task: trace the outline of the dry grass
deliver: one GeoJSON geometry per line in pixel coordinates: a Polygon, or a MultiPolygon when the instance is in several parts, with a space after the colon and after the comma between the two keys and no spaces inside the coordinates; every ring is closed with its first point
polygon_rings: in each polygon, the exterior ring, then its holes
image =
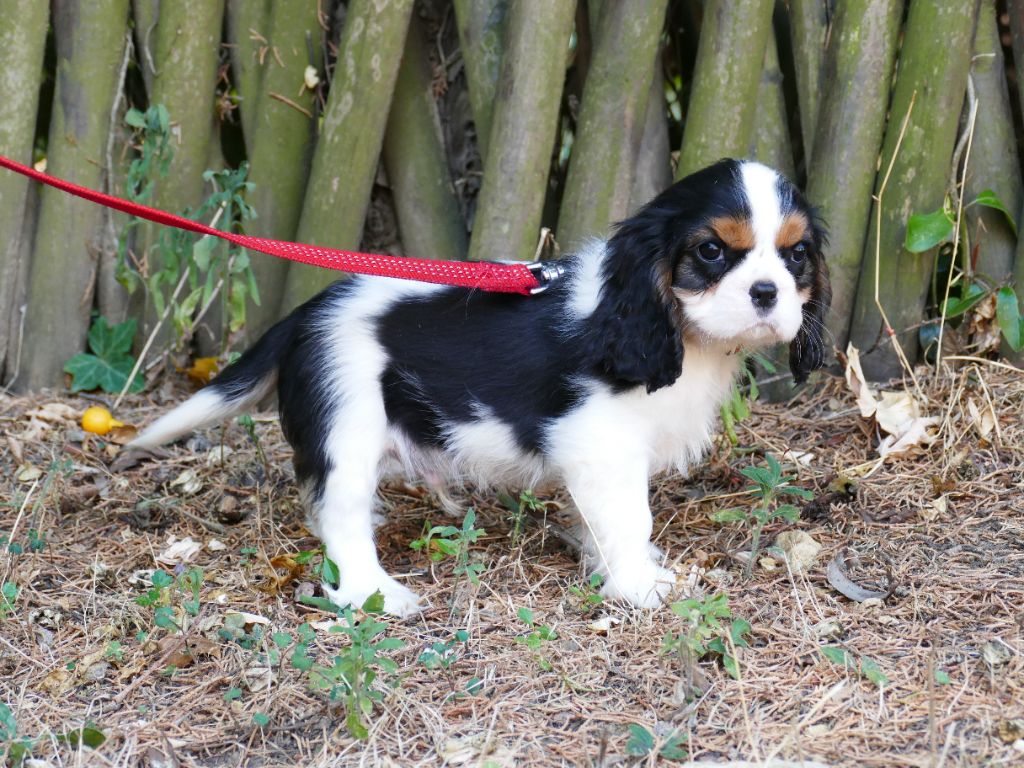
{"type": "MultiPolygon", "coordinates": [[[[36,755],[55,765],[437,765],[445,754],[450,764],[587,765],[637,762],[624,756],[628,724],[639,723],[663,736],[678,728],[698,759],[812,759],[838,766],[1019,765],[1023,756],[1008,743],[1015,719],[1024,718],[1024,380],[1008,371],[970,368],[925,383],[929,412],[946,417],[942,438],[921,457],[886,463],[860,482],[855,499],[829,494],[828,485],[839,473],[872,462],[877,439],[838,380],[788,406],[758,406],[739,434],[757,453],[737,456],[721,449],[689,481],[662,479],[653,490],[657,540],[681,576],[711,594],[704,569],[727,591],[733,612],[753,624],[753,648],[740,650],[742,680],[733,680],[710,659],[700,664],[703,694],[687,701],[681,661],[660,655],[661,638],[680,621],[671,611],[632,612],[610,605],[584,616],[568,586],[585,584],[577,562],[552,529],[531,525],[520,543],[509,543],[507,513],[487,494],[470,498],[488,535],[473,552],[486,566],[478,590],[408,547],[427,521],[445,522],[435,503],[418,488],[388,488],[389,523],[379,533],[383,560],[429,598],[432,607],[413,621],[389,621],[388,635],[405,641],[404,649],[389,653],[401,668],[401,682],[373,712],[369,740],[357,743],[344,730],[344,714],[287,662],[261,676],[267,687],[245,684],[260,653],[217,636],[229,609],[269,618],[267,635],[327,617],[297,602],[296,595],[313,587],[308,571],[276,585],[271,557],[316,547],[304,526],[279,429],[270,419],[257,425],[270,476],[241,427],[229,425],[222,438],[234,450],[221,461],[206,460],[221,431],[170,449],[168,458],[111,471],[114,449],[84,435],[51,406],[51,422],[27,416],[56,398],[0,399],[0,466],[5,502],[0,508],[0,533],[24,545],[30,528],[46,534],[42,551],[0,554],[0,579],[20,587],[14,610],[0,621],[0,700],[15,712],[19,734],[36,742],[36,755]],[[811,464],[798,470],[800,484],[819,494],[798,525],[772,524],[765,539],[796,526],[825,546],[818,563],[806,574],[760,568],[744,583],[734,553],[749,545],[744,529],[710,523],[709,514],[727,505],[751,504],[736,469],[791,448],[813,452],[811,464]],[[130,577],[152,567],[172,536],[205,543],[190,564],[205,569],[199,615],[187,624],[195,660],[169,675],[166,664],[180,648],[135,599],[145,590],[130,577]],[[827,584],[824,565],[844,546],[873,563],[887,562],[899,584],[894,595],[878,605],[850,603],[827,584]],[[875,661],[889,680],[883,689],[823,659],[818,648],[828,642],[875,661]],[[416,661],[426,644],[450,639],[458,628],[471,637],[448,676],[416,661]],[[525,605],[559,636],[542,647],[550,672],[515,637],[525,632],[516,611],[525,605]],[[99,750],[76,750],[54,737],[89,720],[108,736],[99,750]],[[968,410],[967,400],[993,403],[999,427],[980,439],[968,410]],[[593,618],[608,612],[622,620],[606,637],[588,628],[593,618]],[[193,469],[202,487],[190,495],[171,481],[193,469]],[[473,676],[484,681],[479,694],[455,696],[473,676]],[[270,718],[262,730],[251,723],[256,711],[270,718]],[[236,686],[243,695],[229,704],[223,694],[236,686]],[[934,671],[947,673],[949,683],[935,683],[934,671]]],[[[345,644],[343,637],[318,630],[313,652],[324,661],[345,644]]],[[[165,406],[139,399],[119,416],[144,423],[165,406]]],[[[79,413],[86,400],[60,398],[79,413]]]]}

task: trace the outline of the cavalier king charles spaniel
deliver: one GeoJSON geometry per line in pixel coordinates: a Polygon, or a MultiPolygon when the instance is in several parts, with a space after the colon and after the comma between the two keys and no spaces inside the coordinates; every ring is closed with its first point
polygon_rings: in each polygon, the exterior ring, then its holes
{"type": "Polygon", "coordinates": [[[823,320],[830,301],[828,270],[822,256],[824,232],[800,191],[776,172],[758,163],[724,160],[679,181],[614,229],[613,235],[559,261],[564,273],[543,294],[526,297],[371,277],[338,281],[283,319],[207,387],[141,433],[132,445],[149,448],[251,408],[277,388],[283,432],[294,450],[294,468],[314,528],[340,572],[340,585],[323,587],[337,605],[358,604],[380,589],[387,612],[404,617],[420,609],[420,597],[381,568],[374,543],[374,503],[379,480],[395,470],[438,487],[449,481],[513,488],[564,485],[578,509],[585,561],[604,578],[603,594],[647,609],[660,605],[676,582],[653,543],[648,493],[651,475],[673,467],[685,473],[708,448],[719,409],[741,365],[741,352],[788,341],[792,374],[799,383],[825,360],[823,320]]]}

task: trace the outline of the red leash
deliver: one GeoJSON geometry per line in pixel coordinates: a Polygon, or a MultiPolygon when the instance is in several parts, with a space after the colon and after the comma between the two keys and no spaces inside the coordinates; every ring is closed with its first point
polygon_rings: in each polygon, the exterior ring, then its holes
{"type": "Polygon", "coordinates": [[[541,292],[555,273],[552,266],[543,264],[445,261],[354,252],[225,232],[173,214],[89,189],[40,172],[0,155],[0,166],[89,201],[156,223],[223,239],[252,250],[302,263],[340,271],[434,283],[488,291],[529,295],[541,292]]]}

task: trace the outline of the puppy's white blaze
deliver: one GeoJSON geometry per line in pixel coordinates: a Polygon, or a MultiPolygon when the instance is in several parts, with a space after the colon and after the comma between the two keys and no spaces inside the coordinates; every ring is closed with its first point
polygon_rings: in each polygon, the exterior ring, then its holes
{"type": "Polygon", "coordinates": [[[273,391],[277,379],[276,371],[264,377],[255,387],[241,397],[229,399],[212,388],[202,390],[177,407],[160,418],[144,430],[125,447],[132,448],[150,449],[172,441],[205,425],[235,416],[249,409],[273,391]]]}
{"type": "Polygon", "coordinates": [[[603,283],[602,276],[606,250],[606,241],[589,238],[575,256],[576,268],[571,278],[567,308],[572,320],[583,320],[592,314],[597,307],[600,299],[600,294],[603,283]]]}
{"type": "Polygon", "coordinates": [[[782,223],[782,208],[778,190],[779,176],[773,169],[755,162],[745,162],[740,167],[743,189],[751,210],[751,222],[756,241],[755,250],[749,255],[766,256],[775,253],[775,239],[782,223]]]}
{"type": "Polygon", "coordinates": [[[519,482],[532,488],[544,474],[543,462],[537,458],[524,453],[520,448],[511,427],[499,419],[485,406],[476,403],[473,409],[475,417],[473,421],[453,423],[446,426],[446,449],[452,458],[451,471],[459,480],[483,487],[506,483],[519,482]]]}

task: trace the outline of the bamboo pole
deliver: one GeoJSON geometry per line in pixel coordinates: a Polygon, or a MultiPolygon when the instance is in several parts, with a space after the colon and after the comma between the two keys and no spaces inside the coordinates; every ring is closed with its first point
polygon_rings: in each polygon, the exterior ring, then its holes
{"type": "Polygon", "coordinates": [[[765,49],[764,62],[757,98],[757,115],[748,155],[777,170],[789,179],[793,179],[795,172],[792,144],[790,139],[783,85],[784,76],[780,66],[774,31],[770,31],[765,49]]]}
{"type": "Polygon", "coordinates": [[[774,0],[750,0],[744,4],[724,0],[708,0],[703,17],[691,94],[685,118],[684,131],[676,177],[681,178],[725,157],[742,157],[747,152],[752,131],[765,48],[771,26],[774,0]]]}
{"type": "MultiPolygon", "coordinates": [[[[15,386],[23,390],[62,385],[64,364],[70,357],[83,350],[93,301],[99,239],[105,217],[101,208],[87,204],[55,189],[47,188],[41,192],[38,226],[30,273],[21,370],[15,386]]],[[[129,0],[83,0],[53,4],[52,22],[56,44],[56,83],[48,145],[47,172],[89,188],[101,188],[112,104],[121,85],[118,79],[129,7],[129,0]]]]}
{"type": "MultiPolygon", "coordinates": [[[[257,116],[261,113],[259,93],[261,77],[266,63],[265,56],[271,55],[265,40],[269,41],[273,18],[287,14],[288,8],[298,18],[307,19],[307,0],[282,0],[274,4],[270,0],[226,0],[226,32],[231,51],[232,82],[240,100],[239,111],[244,138],[250,154],[254,152],[254,143],[257,116]]],[[[322,58],[322,45],[316,54],[322,58]]]]}
{"type": "MultiPolygon", "coordinates": [[[[832,0],[789,0],[792,43],[804,154],[808,158],[813,156],[813,148],[821,94],[823,61],[829,22],[829,10],[832,0]]],[[[844,0],[834,5],[844,5],[844,0]]]]}
{"type": "MultiPolygon", "coordinates": [[[[1020,97],[1020,103],[1024,104],[1024,0],[1007,0],[1007,7],[1009,14],[1017,84],[1020,97]]],[[[1024,237],[1018,237],[1013,272],[1013,279],[1019,298],[1024,299],[1024,253],[1024,237]]],[[[1024,224],[1024,209],[1019,220],[1024,224]]],[[[1016,358],[1024,361],[1024,352],[1016,358]]]]}
{"type": "MultiPolygon", "coordinates": [[[[884,133],[897,45],[904,4],[903,0],[847,0],[837,6],[823,70],[823,97],[819,111],[812,163],[808,164],[807,198],[818,207],[830,233],[828,255],[833,295],[827,325],[840,349],[845,349],[862,264],[879,152],[884,133]]],[[[897,127],[903,116],[894,114],[897,127]]]]}
{"type": "Polygon", "coordinates": [[[577,130],[558,222],[558,237],[563,246],[571,248],[587,237],[606,235],[610,223],[628,215],[637,155],[644,133],[648,101],[667,0],[621,0],[604,7],[598,25],[599,33],[584,89],[577,130]]]}
{"type": "Polygon", "coordinates": [[[912,254],[903,248],[907,220],[912,213],[929,213],[942,205],[950,177],[950,165],[965,91],[978,4],[975,0],[935,0],[929,3],[911,3],[891,108],[892,115],[882,148],[881,166],[886,169],[892,162],[892,172],[880,211],[880,227],[872,217],[866,248],[866,265],[857,294],[850,338],[861,351],[864,374],[873,379],[885,379],[900,375],[903,367],[876,305],[875,286],[879,286],[877,298],[887,314],[897,342],[912,365],[917,358],[919,343],[915,327],[922,319],[933,269],[934,254],[912,254]],[[897,155],[901,122],[915,103],[897,155]],[[876,272],[876,225],[878,253],[876,272]]]}
{"type": "Polygon", "coordinates": [[[478,147],[482,158],[487,158],[492,121],[492,112],[497,94],[497,88],[501,67],[508,4],[503,0],[454,0],[455,16],[467,81],[471,108],[476,129],[478,147]]]}
{"type": "Polygon", "coordinates": [[[424,41],[425,30],[420,20],[413,16],[407,36],[385,134],[383,157],[393,195],[404,252],[417,257],[443,259],[463,259],[466,255],[468,238],[447,164],[433,87],[433,72],[424,41]]]}
{"type": "MultiPolygon", "coordinates": [[[[353,0],[349,7],[339,49],[338,64],[334,72],[327,108],[315,153],[298,230],[299,241],[344,248],[358,247],[383,141],[383,135],[412,7],[412,0],[353,0]]],[[[339,277],[337,273],[294,263],[289,270],[282,302],[282,311],[287,312],[339,277]]]]}
{"type": "Polygon", "coordinates": [[[132,0],[132,10],[136,56],[143,78],[147,93],[152,93],[153,77],[156,71],[155,58],[155,42],[156,28],[161,0],[132,0]]]}
{"type": "MultiPolygon", "coordinates": [[[[995,0],[982,0],[975,37],[971,75],[978,104],[978,112],[965,184],[965,206],[986,189],[992,189],[1013,214],[1018,223],[1022,202],[1022,181],[1005,72],[1005,64],[999,37],[995,0]]],[[[986,207],[974,205],[964,209],[971,246],[980,245],[977,264],[978,271],[998,281],[1008,278],[1012,272],[1017,239],[1013,230],[1002,212],[986,207]]]]}
{"type": "MultiPolygon", "coordinates": [[[[0,153],[25,164],[31,164],[49,12],[49,4],[35,0],[0,0],[0,153]]],[[[0,176],[0,232],[5,233],[0,248],[0,383],[6,380],[3,376],[8,350],[14,351],[21,323],[18,308],[23,299],[18,292],[18,276],[22,268],[22,241],[31,237],[31,232],[23,228],[30,186],[26,177],[4,171],[0,176]]]]}
{"type": "MultiPolygon", "coordinates": [[[[314,146],[317,113],[313,93],[303,87],[305,66],[312,65],[322,76],[324,32],[318,22],[317,0],[301,0],[301,2],[276,3],[265,35],[272,48],[254,79],[259,85],[250,91],[250,97],[260,110],[250,120],[250,181],[255,185],[248,198],[258,216],[246,226],[254,235],[287,240],[295,238],[302,209],[314,146]],[[313,60],[308,59],[307,38],[311,41],[313,60]]],[[[261,254],[250,253],[251,263],[260,292],[260,305],[251,304],[247,310],[246,337],[254,341],[278,319],[289,266],[288,262],[261,254]]]]}
{"type": "Polygon", "coordinates": [[[512,6],[508,22],[507,41],[493,114],[493,127],[470,247],[470,259],[530,259],[535,251],[545,197],[551,155],[556,135],[568,45],[576,4],[570,0],[521,0],[512,6]]]}
{"type": "Polygon", "coordinates": [[[664,79],[659,46],[659,51],[653,67],[653,73],[644,120],[644,128],[636,161],[636,166],[629,204],[629,213],[634,212],[672,184],[672,174],[670,154],[670,144],[664,92],[664,79]]]}

